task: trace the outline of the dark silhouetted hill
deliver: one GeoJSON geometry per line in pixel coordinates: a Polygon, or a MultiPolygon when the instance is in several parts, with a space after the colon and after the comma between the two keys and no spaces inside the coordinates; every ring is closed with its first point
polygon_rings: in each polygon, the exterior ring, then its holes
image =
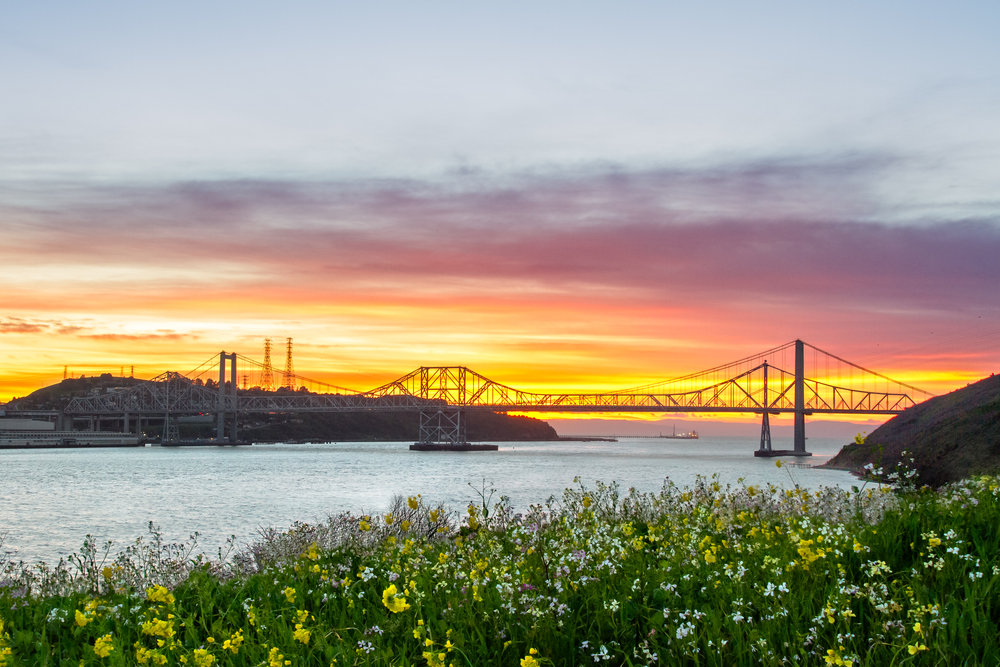
{"type": "MultiPolygon", "coordinates": [[[[241,431],[241,436],[260,442],[304,441],[321,442],[378,441],[416,441],[419,433],[419,414],[411,412],[359,412],[355,413],[304,413],[292,415],[273,415],[265,417],[268,421],[246,424],[241,431]]],[[[524,441],[557,440],[558,434],[547,422],[532,418],[489,412],[469,411],[463,414],[467,429],[467,436],[470,441],[524,441]]]]}
{"type": "Polygon", "coordinates": [[[930,399],[903,412],[873,431],[862,445],[854,444],[847,445],[825,465],[860,471],[866,463],[872,463],[889,473],[903,459],[902,452],[908,450],[918,473],[918,482],[935,487],[977,474],[996,473],[1000,467],[1000,375],[994,375],[951,393],[930,399]]]}

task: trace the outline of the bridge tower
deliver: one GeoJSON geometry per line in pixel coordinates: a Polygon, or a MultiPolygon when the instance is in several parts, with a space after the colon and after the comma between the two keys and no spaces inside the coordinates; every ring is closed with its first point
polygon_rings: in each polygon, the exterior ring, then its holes
{"type": "Polygon", "coordinates": [[[765,452],[769,454],[772,452],[772,445],[769,421],[769,414],[768,375],[768,364],[766,359],[763,364],[763,402],[764,410],[762,414],[762,423],[759,452],[765,452]]]}
{"type": "Polygon", "coordinates": [[[227,403],[231,401],[232,409],[232,416],[228,442],[237,443],[237,421],[238,417],[237,410],[237,384],[236,353],[227,354],[223,351],[220,353],[219,368],[218,401],[217,428],[216,439],[221,442],[226,440],[227,403]],[[226,371],[227,361],[230,361],[230,391],[228,397],[226,391],[226,371]]]}
{"type": "MultiPolygon", "coordinates": [[[[773,450],[771,444],[771,437],[769,421],[769,414],[780,414],[780,410],[772,409],[771,400],[769,394],[768,375],[769,363],[765,360],[762,365],[763,376],[762,407],[762,418],[760,444],[759,448],[754,455],[766,457],[775,456],[812,456],[805,448],[805,416],[813,414],[806,409],[805,400],[804,365],[804,342],[796,339],[795,344],[794,399],[793,413],[794,417],[793,437],[794,444],[792,450],[773,450]]],[[[786,389],[779,386],[778,394],[782,394],[786,389]]]]}
{"type": "Polygon", "coordinates": [[[804,393],[804,342],[797,339],[795,343],[795,383],[794,432],[794,446],[793,451],[798,455],[808,455],[805,449],[805,419],[806,415],[804,393]]]}

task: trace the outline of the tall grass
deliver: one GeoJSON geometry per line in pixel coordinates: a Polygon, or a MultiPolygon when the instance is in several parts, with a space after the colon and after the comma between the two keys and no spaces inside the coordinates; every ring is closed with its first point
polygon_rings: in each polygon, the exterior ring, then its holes
{"type": "Polygon", "coordinates": [[[1000,664],[1000,478],[982,477],[935,490],[872,485],[853,489],[723,485],[712,477],[680,489],[669,482],[655,495],[622,490],[616,485],[579,486],[517,515],[506,501],[481,488],[479,501],[457,514],[418,497],[398,498],[380,515],[340,514],[319,525],[297,524],[286,531],[266,530],[247,548],[210,559],[193,555],[196,538],[184,545],[163,543],[155,530],[117,555],[88,541],[80,554],[54,567],[0,562],[0,665],[265,665],[430,665],[803,665],[1000,664]]]}

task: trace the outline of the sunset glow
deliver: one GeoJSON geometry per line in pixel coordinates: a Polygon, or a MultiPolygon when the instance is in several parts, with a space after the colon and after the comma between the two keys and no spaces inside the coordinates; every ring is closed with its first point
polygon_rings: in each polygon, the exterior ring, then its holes
{"type": "Polygon", "coordinates": [[[191,24],[130,9],[118,19],[150,32],[129,36],[67,6],[58,16],[27,7],[16,10],[0,82],[19,93],[0,115],[0,354],[0,402],[71,376],[187,371],[225,349],[261,361],[265,336],[274,339],[273,366],[282,369],[285,338],[292,338],[298,375],[365,391],[424,365],[463,365],[501,383],[534,392],[597,392],[636,386],[720,365],[797,339],[937,395],[1000,371],[1000,129],[996,120],[1000,53],[988,19],[967,11],[872,15],[858,31],[849,10],[773,11],[787,26],[747,16],[762,41],[739,49],[747,34],[691,11],[675,17],[654,8],[605,15],[595,7],[559,17],[564,33],[535,32],[547,20],[520,7],[510,18],[459,7],[445,16],[410,16],[413,25],[396,43],[375,48],[359,37],[381,35],[377,12],[350,9],[355,30],[343,45],[306,25],[342,26],[346,16],[312,5],[299,38],[268,26],[278,17],[258,7],[231,27],[223,12],[207,14],[191,24]],[[796,35],[812,25],[833,26],[820,47],[792,38],[769,51],[767,34],[796,35]],[[954,35],[928,46],[925,36],[943,21],[954,35]],[[710,43],[684,38],[683,25],[698,26],[710,43]],[[191,53],[178,53],[173,34],[188,34],[191,53]],[[506,29],[520,36],[518,54],[508,51],[506,29]],[[673,33],[679,47],[645,23],[673,33]],[[347,55],[365,71],[340,67],[347,55]]]}

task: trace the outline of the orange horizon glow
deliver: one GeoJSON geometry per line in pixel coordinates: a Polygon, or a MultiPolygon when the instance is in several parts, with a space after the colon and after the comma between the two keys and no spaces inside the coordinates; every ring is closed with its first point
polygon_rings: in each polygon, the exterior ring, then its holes
{"type": "Polygon", "coordinates": [[[65,366],[72,375],[130,372],[147,379],[168,370],[188,372],[223,349],[261,361],[264,337],[273,338],[272,365],[284,368],[284,338],[293,337],[295,372],[301,376],[364,392],[423,366],[465,366],[497,382],[530,392],[606,392],[634,387],[722,365],[799,339],[897,380],[939,395],[1000,371],[1000,302],[996,290],[1000,232],[988,224],[943,221],[930,224],[842,223],[826,209],[786,211],[787,201],[808,201],[801,188],[817,192],[816,202],[847,201],[856,185],[821,170],[805,184],[801,170],[776,166],[767,192],[717,173],[638,172],[624,177],[587,173],[474,190],[426,184],[207,182],[199,185],[67,189],[30,205],[0,205],[6,231],[0,275],[4,289],[0,325],[0,399],[7,400],[61,380],[65,366]],[[692,179],[702,182],[685,211],[664,194],[688,187],[692,179]]]}

